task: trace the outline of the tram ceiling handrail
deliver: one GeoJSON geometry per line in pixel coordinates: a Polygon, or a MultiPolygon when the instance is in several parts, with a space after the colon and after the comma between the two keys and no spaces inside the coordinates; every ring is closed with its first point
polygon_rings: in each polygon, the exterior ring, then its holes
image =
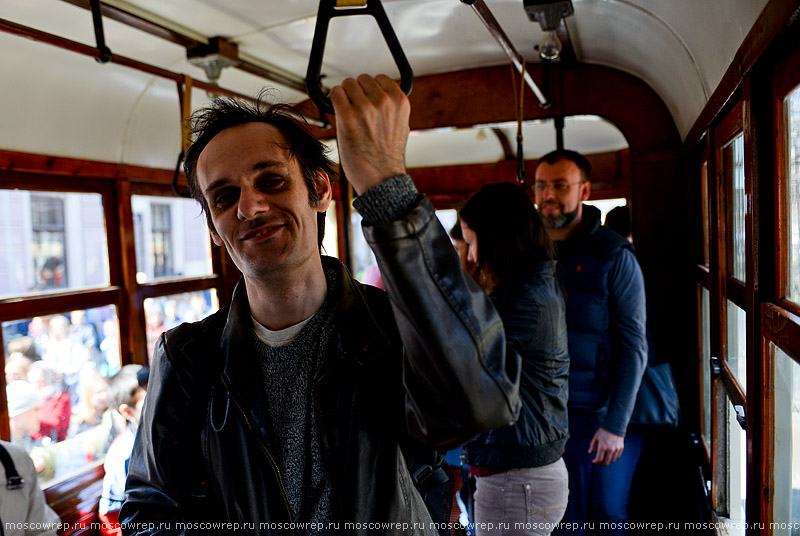
{"type": "MultiPolygon", "coordinates": [[[[0,31],[51,45],[97,59],[101,56],[101,51],[96,48],[65,38],[0,18],[0,31]]],[[[120,55],[114,54],[110,62],[137,70],[144,73],[182,83],[185,79],[185,75],[178,73],[120,55]]],[[[255,102],[254,98],[223,87],[198,80],[194,80],[193,85],[197,88],[214,94],[237,98],[251,102],[255,102]]],[[[318,127],[325,127],[324,122],[308,117],[303,117],[298,114],[298,118],[318,127]]]]}
{"type": "MultiPolygon", "coordinates": [[[[183,47],[187,49],[208,44],[197,38],[183,34],[175,29],[170,28],[123,9],[106,3],[101,3],[101,14],[111,19],[183,47]]],[[[285,86],[306,94],[306,84],[302,78],[293,76],[289,73],[278,72],[273,68],[267,67],[252,59],[245,58],[243,53],[239,58],[237,63],[233,67],[248,73],[285,86]]],[[[91,10],[90,0],[61,0],[72,5],[91,10]]]]}
{"type": "Polygon", "coordinates": [[[483,0],[461,0],[464,4],[469,5],[484,24],[488,30],[502,48],[517,70],[524,78],[527,85],[533,92],[537,98],[541,107],[547,110],[551,105],[551,101],[547,98],[528,72],[525,68],[523,58],[519,53],[490,10],[483,0]]]}
{"type": "Polygon", "coordinates": [[[306,77],[306,85],[308,94],[312,101],[323,111],[333,115],[334,110],[330,100],[325,94],[320,83],[322,64],[330,19],[337,17],[360,15],[371,15],[376,21],[401,75],[400,87],[407,96],[412,91],[414,74],[397,37],[384,10],[380,0],[320,0],[315,29],[306,77]]]}

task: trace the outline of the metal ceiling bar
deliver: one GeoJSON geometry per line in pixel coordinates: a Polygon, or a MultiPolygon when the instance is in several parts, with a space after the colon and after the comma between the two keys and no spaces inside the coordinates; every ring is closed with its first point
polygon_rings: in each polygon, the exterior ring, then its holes
{"type": "MultiPolygon", "coordinates": [[[[114,6],[102,2],[101,9],[103,15],[111,19],[186,48],[208,44],[194,38],[182,34],[174,30],[114,6]]],[[[306,93],[306,81],[299,77],[293,77],[285,73],[280,73],[240,58],[236,68],[249,73],[301,92],[306,93]]],[[[90,0],[61,0],[71,4],[86,9],[91,9],[90,0]]]]}
{"type": "Polygon", "coordinates": [[[549,100],[544,94],[524,67],[522,57],[518,52],[488,7],[483,0],[460,0],[464,3],[471,6],[473,10],[481,20],[494,38],[500,44],[504,51],[520,74],[524,77],[526,83],[536,96],[542,108],[549,108],[551,104],[549,100]]]}
{"type": "MultiPolygon", "coordinates": [[[[96,48],[52,34],[3,19],[0,19],[0,31],[10,34],[19,36],[98,59],[102,52],[96,48]]],[[[120,55],[114,54],[110,62],[137,70],[144,73],[178,82],[184,82],[184,75],[120,55]]],[[[251,102],[255,102],[254,98],[219,86],[198,80],[194,80],[193,85],[197,88],[214,94],[227,96],[245,100],[251,102]]],[[[309,123],[319,127],[323,126],[324,122],[311,118],[303,118],[309,123]]]]}

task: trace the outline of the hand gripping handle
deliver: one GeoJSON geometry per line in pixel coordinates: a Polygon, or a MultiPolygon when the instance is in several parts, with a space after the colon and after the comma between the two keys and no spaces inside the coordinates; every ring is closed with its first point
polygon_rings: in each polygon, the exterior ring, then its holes
{"type": "MultiPolygon", "coordinates": [[[[330,114],[334,114],[334,109],[330,100],[324,93],[320,82],[321,70],[330,19],[341,16],[370,15],[374,17],[383,35],[384,39],[401,74],[401,88],[406,95],[410,95],[413,84],[413,71],[403,51],[399,41],[383,8],[380,0],[366,0],[365,5],[360,7],[336,8],[337,0],[320,0],[315,30],[306,77],[306,84],[309,96],[316,105],[323,111],[330,114]]],[[[348,5],[355,2],[343,2],[348,5]]]]}

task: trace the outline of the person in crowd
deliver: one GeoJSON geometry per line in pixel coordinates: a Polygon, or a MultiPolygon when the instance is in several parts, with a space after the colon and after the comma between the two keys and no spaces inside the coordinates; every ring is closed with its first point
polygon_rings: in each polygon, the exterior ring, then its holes
{"type": "Polygon", "coordinates": [[[114,439],[106,454],[104,465],[105,472],[101,498],[99,504],[100,532],[105,536],[121,536],[121,529],[119,523],[119,512],[124,500],[124,494],[129,462],[146,392],[147,376],[150,369],[137,365],[126,365],[110,381],[110,402],[112,407],[126,422],[125,430],[114,439]]]}
{"type": "Polygon", "coordinates": [[[108,380],[100,375],[97,371],[88,368],[82,375],[80,383],[81,387],[81,398],[75,408],[72,430],[70,435],[75,435],[92,428],[100,424],[106,411],[109,409],[108,384],[108,380]]]}
{"type": "Polygon", "coordinates": [[[39,432],[41,421],[39,411],[43,401],[36,388],[25,380],[18,380],[7,384],[6,390],[11,438],[12,442],[21,446],[28,452],[33,448],[49,442],[49,438],[44,442],[39,432]]]}
{"type": "Polygon", "coordinates": [[[17,352],[13,352],[6,358],[5,367],[5,374],[6,384],[20,380],[27,380],[28,372],[29,372],[32,361],[21,353],[17,352]]]}
{"type": "Polygon", "coordinates": [[[175,327],[176,327],[182,323],[179,314],[179,305],[177,299],[169,299],[164,302],[164,314],[163,325],[166,331],[175,327]]]}
{"type": "Polygon", "coordinates": [[[79,387],[80,373],[83,366],[91,356],[90,350],[75,341],[70,335],[70,327],[69,320],[61,314],[49,317],[47,338],[42,356],[42,360],[53,368],[60,371],[64,376],[64,381],[71,396],[76,400],[80,397],[79,387]]]}
{"type": "Polygon", "coordinates": [[[114,376],[120,369],[121,365],[119,330],[119,324],[118,319],[114,318],[103,321],[103,331],[104,337],[100,344],[100,350],[103,357],[101,367],[97,370],[102,375],[108,377],[114,376]]]}
{"type": "Polygon", "coordinates": [[[17,445],[4,441],[0,441],[0,527],[4,536],[56,536],[60,518],[45,501],[45,496],[39,486],[37,474],[32,461],[25,449],[17,445]]]}
{"type": "Polygon", "coordinates": [[[94,325],[87,321],[86,311],[82,310],[75,310],[70,313],[70,317],[69,336],[75,344],[81,345],[86,347],[93,351],[99,350],[99,339],[97,331],[94,325]]]}
{"type": "Polygon", "coordinates": [[[43,401],[40,411],[40,434],[44,437],[49,437],[53,442],[64,441],[68,436],[71,411],[71,398],[65,389],[62,375],[42,361],[32,363],[28,372],[27,379],[38,391],[43,401]]]}
{"type": "Polygon", "coordinates": [[[623,534],[629,494],[634,471],[643,446],[643,439],[639,434],[625,435],[647,360],[645,296],[642,273],[628,241],[600,224],[600,210],[582,203],[589,198],[591,165],[583,155],[569,150],[559,150],[541,157],[535,170],[534,192],[539,213],[557,247],[559,264],[558,276],[567,293],[567,323],[571,364],[569,378],[569,421],[570,439],[566,446],[565,459],[569,474],[570,499],[561,533],[569,527],[576,527],[575,532],[582,534],[581,522],[593,521],[607,524],[609,534],[623,534]]]}
{"type": "Polygon", "coordinates": [[[491,298],[502,319],[507,341],[522,357],[520,388],[522,411],[515,425],[490,431],[470,441],[465,447],[466,459],[478,481],[475,496],[475,518],[478,536],[491,534],[490,526],[496,527],[503,523],[512,528],[507,534],[548,535],[564,515],[568,498],[568,474],[562,455],[568,438],[567,410],[569,362],[564,299],[557,280],[554,247],[533,204],[521,186],[511,183],[500,183],[485,186],[468,200],[460,212],[462,230],[467,246],[467,259],[475,266],[474,277],[491,298]]]}
{"type": "Polygon", "coordinates": [[[146,307],[145,314],[147,344],[148,356],[152,356],[155,349],[155,345],[160,335],[166,331],[166,327],[164,325],[164,315],[161,310],[160,306],[157,302],[153,302],[150,306],[146,307]]]}
{"type": "Polygon", "coordinates": [[[9,354],[20,353],[29,359],[33,362],[39,360],[40,358],[34,339],[30,336],[20,336],[8,341],[6,348],[9,354]]]}
{"type": "Polygon", "coordinates": [[[356,282],[336,259],[320,256],[326,210],[330,204],[332,167],[322,144],[307,133],[289,107],[221,98],[194,114],[195,138],[184,165],[192,193],[203,207],[214,244],[225,248],[243,275],[228,306],[197,324],[184,324],[162,335],[156,347],[147,395],[130,463],[125,499],[120,516],[124,534],[147,533],[146,523],[212,519],[254,524],[253,534],[263,524],[308,523],[306,534],[326,534],[358,522],[357,534],[396,533],[405,522],[408,534],[435,534],[423,495],[441,482],[435,449],[447,450],[484,431],[513,423],[518,413],[519,354],[507,346],[500,319],[485,294],[467,277],[429,201],[418,193],[404,165],[410,109],[409,100],[391,78],[362,75],[332,89],[341,166],[358,195],[354,207],[362,214],[365,236],[376,255],[388,293],[356,282]]]}

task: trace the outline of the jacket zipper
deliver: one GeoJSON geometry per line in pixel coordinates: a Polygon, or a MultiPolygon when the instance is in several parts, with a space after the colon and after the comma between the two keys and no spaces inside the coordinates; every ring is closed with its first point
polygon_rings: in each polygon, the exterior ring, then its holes
{"type": "MultiPolygon", "coordinates": [[[[289,516],[290,523],[294,526],[294,519],[288,497],[279,468],[274,458],[267,447],[258,436],[253,425],[245,412],[235,397],[231,396],[231,397],[242,416],[249,429],[254,436],[258,444],[270,463],[277,477],[279,485],[286,509],[289,516]]],[[[295,534],[295,531],[292,527],[291,534],[295,534]]]]}

